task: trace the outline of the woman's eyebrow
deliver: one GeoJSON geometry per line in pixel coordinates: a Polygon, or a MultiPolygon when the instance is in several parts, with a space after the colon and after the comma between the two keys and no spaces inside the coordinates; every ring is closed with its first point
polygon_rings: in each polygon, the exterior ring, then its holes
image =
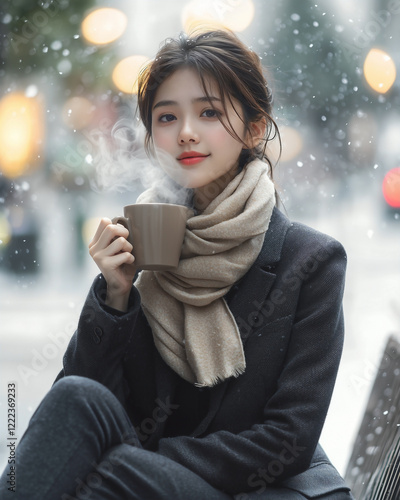
{"type": "MultiPolygon", "coordinates": [[[[153,106],[153,110],[154,110],[159,107],[168,106],[176,106],[180,104],[176,101],[172,100],[162,100],[158,102],[153,106]]],[[[199,102],[221,101],[221,99],[217,97],[213,96],[204,96],[192,99],[192,103],[199,102]]]]}

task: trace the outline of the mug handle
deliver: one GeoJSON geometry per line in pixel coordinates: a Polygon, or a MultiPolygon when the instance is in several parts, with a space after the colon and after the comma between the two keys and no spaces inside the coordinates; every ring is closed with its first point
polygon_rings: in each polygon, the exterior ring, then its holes
{"type": "Polygon", "coordinates": [[[112,222],[114,224],[119,224],[123,225],[129,232],[129,224],[128,219],[123,216],[113,217],[112,222]]]}

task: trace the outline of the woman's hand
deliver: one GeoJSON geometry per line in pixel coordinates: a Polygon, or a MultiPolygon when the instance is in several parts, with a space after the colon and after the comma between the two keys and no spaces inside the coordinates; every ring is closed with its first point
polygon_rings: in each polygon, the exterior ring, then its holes
{"type": "Polygon", "coordinates": [[[129,296],[132,286],[133,279],[137,270],[134,264],[135,259],[131,252],[133,248],[131,244],[126,239],[129,233],[125,227],[119,224],[113,224],[110,219],[104,218],[103,217],[92,240],[89,244],[89,253],[102,273],[107,283],[107,289],[106,304],[116,309],[123,311],[127,310],[129,296]]]}

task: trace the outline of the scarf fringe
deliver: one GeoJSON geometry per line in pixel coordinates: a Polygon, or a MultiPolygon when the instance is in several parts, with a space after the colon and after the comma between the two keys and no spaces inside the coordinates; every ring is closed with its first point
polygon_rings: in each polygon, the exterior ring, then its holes
{"type": "Polygon", "coordinates": [[[208,387],[212,387],[222,382],[227,379],[232,377],[236,378],[245,373],[246,366],[242,367],[244,368],[234,368],[234,372],[229,374],[225,374],[219,375],[213,378],[211,381],[202,383],[197,383],[199,382],[194,383],[195,386],[201,388],[208,387]]]}

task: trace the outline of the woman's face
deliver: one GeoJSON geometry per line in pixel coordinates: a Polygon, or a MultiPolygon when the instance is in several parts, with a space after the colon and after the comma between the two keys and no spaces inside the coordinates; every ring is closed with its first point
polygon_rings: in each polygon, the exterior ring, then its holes
{"type": "Polygon", "coordinates": [[[242,113],[239,101],[233,100],[235,110],[229,102],[226,103],[227,114],[224,112],[217,86],[212,80],[206,80],[208,88],[210,99],[205,95],[201,82],[195,71],[189,68],[184,68],[176,71],[161,84],[156,93],[152,111],[152,137],[161,165],[176,182],[188,188],[200,188],[216,182],[219,178],[232,178],[237,174],[239,156],[243,146],[241,142],[229,134],[218,118],[218,114],[229,129],[230,123],[237,135],[245,141],[245,125],[237,113],[242,113]],[[167,153],[173,160],[168,162],[162,152],[167,153]],[[209,104],[211,99],[213,107],[209,104]]]}

